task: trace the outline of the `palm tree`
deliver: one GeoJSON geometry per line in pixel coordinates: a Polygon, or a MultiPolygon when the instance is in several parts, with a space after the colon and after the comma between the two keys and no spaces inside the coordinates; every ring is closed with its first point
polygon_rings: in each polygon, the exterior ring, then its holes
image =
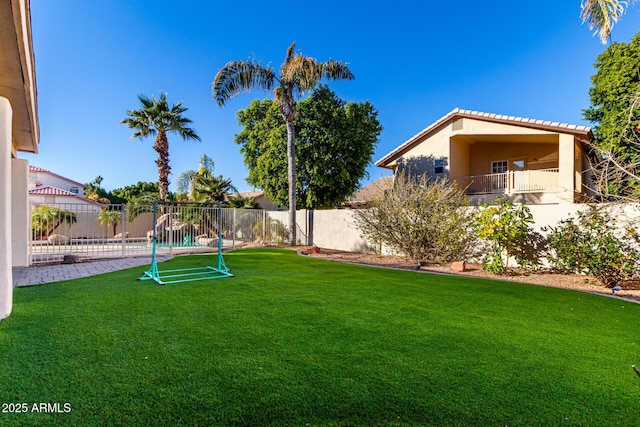
{"type": "Polygon", "coordinates": [[[196,179],[199,175],[203,175],[207,173],[212,174],[214,167],[214,161],[204,153],[200,160],[198,170],[188,170],[184,172],[178,177],[177,183],[177,191],[180,193],[187,193],[189,198],[193,198],[195,190],[196,179]]]}
{"type": "Polygon", "coordinates": [[[34,239],[40,239],[49,237],[61,224],[65,223],[70,225],[77,222],[76,214],[70,211],[44,205],[43,205],[32,210],[32,227],[34,239]]]}
{"type": "Polygon", "coordinates": [[[201,157],[198,170],[187,170],[180,175],[177,182],[177,188],[179,193],[187,193],[187,200],[205,203],[206,202],[220,202],[224,201],[228,193],[237,192],[230,179],[225,179],[222,175],[216,176],[213,175],[214,161],[205,154],[201,157]]]}
{"type": "Polygon", "coordinates": [[[174,132],[179,134],[183,140],[201,140],[194,130],[187,125],[193,122],[182,115],[188,109],[179,102],[169,107],[166,92],[157,99],[155,97],[149,98],[143,95],[137,95],[142,108],[136,110],[131,110],[127,112],[128,117],[120,122],[137,131],[132,135],[132,139],[150,136],[156,136],[153,148],[159,154],[156,162],[158,169],[158,183],[160,200],[164,201],[168,193],[170,168],[169,163],[169,146],[167,132],[174,132]]]}
{"type": "Polygon", "coordinates": [[[583,23],[588,23],[589,29],[594,30],[594,34],[598,34],[602,43],[605,44],[609,41],[611,31],[613,27],[625,12],[627,7],[638,0],[631,0],[627,1],[621,0],[582,0],[581,5],[581,17],[583,23]]]}
{"type": "Polygon", "coordinates": [[[238,194],[237,196],[229,196],[227,199],[228,206],[231,208],[244,209],[258,209],[259,207],[255,197],[245,198],[238,194]]]}
{"type": "Polygon", "coordinates": [[[296,190],[295,137],[296,97],[316,87],[322,78],[333,80],[346,79],[350,80],[354,78],[346,63],[333,60],[320,62],[311,57],[307,57],[295,53],[295,42],[288,48],[284,62],[281,67],[279,77],[270,66],[263,66],[255,60],[231,61],[218,71],[212,85],[212,93],[217,104],[222,107],[227,100],[242,92],[246,92],[256,88],[269,91],[273,89],[276,102],[280,105],[281,111],[287,127],[287,149],[289,192],[289,245],[294,246],[296,242],[296,190]]]}
{"type": "Polygon", "coordinates": [[[101,225],[107,224],[113,226],[113,234],[115,238],[117,226],[122,218],[122,211],[113,209],[103,209],[98,215],[95,221],[99,221],[101,225]]]}
{"type": "Polygon", "coordinates": [[[204,203],[223,202],[229,193],[234,193],[238,191],[232,184],[230,179],[225,179],[222,175],[216,176],[209,174],[205,174],[201,175],[198,175],[195,179],[193,198],[194,201],[204,203]]]}

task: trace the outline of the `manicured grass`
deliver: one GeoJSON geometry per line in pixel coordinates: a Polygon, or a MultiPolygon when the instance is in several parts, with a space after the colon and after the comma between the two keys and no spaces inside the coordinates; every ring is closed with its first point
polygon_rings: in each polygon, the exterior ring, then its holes
{"type": "MultiPolygon", "coordinates": [[[[235,278],[161,286],[136,280],[146,268],[139,268],[78,280],[16,289],[13,314],[0,325],[0,403],[54,403],[71,404],[71,413],[0,413],[0,425],[86,425],[389,426],[429,425],[446,426],[592,426],[637,425],[640,419],[640,380],[630,367],[640,363],[639,305],[619,300],[569,291],[511,283],[363,267],[301,257],[288,250],[244,250],[224,255],[235,278]]],[[[162,269],[191,267],[206,264],[208,256],[179,257],[161,265],[162,269]]]]}

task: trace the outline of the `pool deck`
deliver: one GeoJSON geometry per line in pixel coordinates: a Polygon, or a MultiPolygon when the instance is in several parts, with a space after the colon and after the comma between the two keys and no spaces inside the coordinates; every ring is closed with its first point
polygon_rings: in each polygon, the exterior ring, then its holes
{"type": "MultiPolygon", "coordinates": [[[[104,260],[87,261],[76,263],[66,264],[39,265],[27,267],[15,267],[12,269],[13,275],[13,283],[14,287],[19,287],[36,285],[97,275],[130,268],[151,264],[151,256],[142,256],[140,257],[133,257],[104,260]]],[[[172,258],[171,256],[157,256],[157,262],[165,261],[172,258]]]]}

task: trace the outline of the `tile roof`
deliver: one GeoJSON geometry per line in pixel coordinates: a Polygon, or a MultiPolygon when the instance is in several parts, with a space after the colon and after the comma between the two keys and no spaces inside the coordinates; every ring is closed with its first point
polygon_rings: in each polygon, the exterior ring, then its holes
{"type": "Polygon", "coordinates": [[[445,123],[455,118],[463,117],[498,123],[527,127],[536,129],[583,135],[588,135],[592,132],[590,127],[536,119],[527,118],[515,116],[510,116],[456,108],[415,135],[383,157],[375,162],[376,166],[382,167],[398,155],[412,146],[424,137],[445,123]]]}
{"type": "Polygon", "coordinates": [[[59,188],[50,186],[46,186],[44,187],[38,187],[28,190],[28,194],[35,195],[58,196],[67,196],[78,197],[76,194],[59,188]]]}
{"type": "Polygon", "coordinates": [[[383,177],[367,185],[354,193],[353,195],[349,197],[345,203],[347,205],[354,205],[365,204],[372,201],[381,196],[387,190],[391,189],[393,185],[393,176],[386,176],[388,177],[383,177]]]}

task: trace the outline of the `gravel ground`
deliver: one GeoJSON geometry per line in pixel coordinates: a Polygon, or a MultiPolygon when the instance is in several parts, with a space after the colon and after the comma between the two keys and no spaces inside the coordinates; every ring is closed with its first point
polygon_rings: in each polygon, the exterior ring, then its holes
{"type": "MultiPolygon", "coordinates": [[[[433,264],[418,264],[399,257],[347,252],[308,247],[298,247],[298,252],[302,255],[311,256],[335,261],[402,269],[413,270],[424,272],[468,276],[526,283],[531,284],[575,290],[608,296],[612,296],[611,290],[599,284],[597,280],[583,275],[550,273],[546,272],[511,272],[510,274],[500,275],[489,273],[483,270],[481,265],[468,263],[464,272],[458,273],[453,271],[450,264],[445,265],[433,264]]],[[[640,303],[640,281],[630,281],[621,284],[622,290],[617,292],[615,297],[633,302],[640,303]]]]}

